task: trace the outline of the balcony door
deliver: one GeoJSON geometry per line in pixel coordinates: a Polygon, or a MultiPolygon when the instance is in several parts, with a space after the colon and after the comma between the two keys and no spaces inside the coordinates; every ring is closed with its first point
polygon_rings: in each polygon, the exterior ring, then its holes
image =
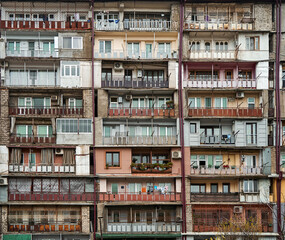
{"type": "Polygon", "coordinates": [[[255,123],[247,123],[246,126],[246,132],[247,144],[256,144],[257,142],[257,124],[255,123]]]}
{"type": "Polygon", "coordinates": [[[152,44],[148,43],[146,45],[146,58],[148,59],[152,58],[152,44]]]}

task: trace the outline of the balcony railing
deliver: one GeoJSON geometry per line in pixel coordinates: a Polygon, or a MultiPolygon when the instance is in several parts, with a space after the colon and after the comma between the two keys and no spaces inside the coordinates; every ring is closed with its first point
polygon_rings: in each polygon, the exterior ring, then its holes
{"type": "Polygon", "coordinates": [[[44,58],[48,58],[52,57],[53,58],[57,58],[58,56],[58,52],[52,51],[34,50],[29,50],[11,51],[7,50],[6,55],[9,57],[29,57],[44,58]]]}
{"type": "Polygon", "coordinates": [[[262,117],[263,115],[262,108],[189,108],[188,111],[188,116],[191,117],[262,117]]]}
{"type": "Polygon", "coordinates": [[[85,22],[77,22],[57,21],[39,21],[19,20],[1,20],[0,23],[0,28],[3,29],[21,29],[34,30],[32,29],[39,30],[86,30],[91,29],[91,23],[85,22]]]}
{"type": "Polygon", "coordinates": [[[135,233],[156,232],[180,232],[181,230],[181,225],[180,223],[172,222],[158,222],[148,223],[140,222],[138,223],[107,223],[107,232],[120,232],[135,233]]]}
{"type": "Polygon", "coordinates": [[[80,117],[83,113],[83,108],[78,108],[58,107],[10,107],[9,110],[9,115],[16,115],[21,116],[19,115],[28,116],[40,117],[51,116],[75,116],[80,115],[80,117]]]}
{"type": "Polygon", "coordinates": [[[224,135],[216,135],[206,136],[203,134],[201,135],[200,136],[200,143],[203,144],[235,144],[235,136],[230,134],[224,135]]]}
{"type": "Polygon", "coordinates": [[[102,30],[106,31],[111,30],[109,31],[120,30],[143,31],[167,31],[174,30],[176,29],[178,24],[170,21],[164,20],[156,20],[144,19],[142,20],[136,19],[132,20],[123,20],[125,21],[121,22],[118,20],[111,21],[101,20],[95,22],[95,29],[98,30],[102,30]]]}
{"type": "MultiPolygon", "coordinates": [[[[229,30],[248,31],[252,31],[254,28],[254,24],[252,23],[245,23],[225,22],[219,22],[195,21],[186,21],[184,24],[184,30],[202,30],[200,31],[207,30],[211,30],[218,31],[225,30],[225,31],[229,30]]],[[[253,20],[252,18],[249,20],[253,20]]]]}
{"type": "Polygon", "coordinates": [[[177,136],[114,136],[112,137],[103,137],[103,144],[106,145],[176,145],[177,143],[177,136]]]}
{"type": "Polygon", "coordinates": [[[232,79],[222,80],[212,79],[214,80],[209,79],[205,80],[201,79],[187,79],[183,81],[183,85],[184,87],[193,88],[245,88],[256,89],[256,79],[242,79],[238,78],[240,79],[232,79]]]}
{"type": "Polygon", "coordinates": [[[248,167],[243,167],[235,166],[225,167],[221,166],[213,167],[206,168],[208,167],[194,167],[192,166],[190,171],[190,175],[234,175],[238,176],[249,175],[262,175],[263,173],[263,167],[254,167],[256,168],[248,167]]]}
{"type": "Polygon", "coordinates": [[[26,135],[15,135],[13,133],[10,137],[10,143],[47,143],[54,143],[52,144],[56,143],[56,139],[55,135],[48,136],[44,135],[38,135],[34,136],[26,135]]]}
{"type": "Polygon", "coordinates": [[[237,53],[235,50],[221,51],[212,50],[212,51],[191,51],[190,49],[189,58],[192,59],[213,59],[218,60],[222,59],[229,60],[233,60],[237,58],[237,53]]]}
{"type": "Polygon", "coordinates": [[[178,57],[178,50],[175,50],[171,52],[158,52],[160,51],[150,52],[143,51],[131,52],[125,51],[122,49],[115,49],[110,52],[101,52],[97,50],[95,50],[95,58],[104,59],[139,59],[137,60],[144,59],[150,59],[148,60],[155,59],[177,59],[178,57]]]}
{"type": "Polygon", "coordinates": [[[44,76],[43,78],[39,78],[39,75],[37,79],[36,79],[20,78],[17,77],[13,78],[9,78],[9,75],[5,80],[4,84],[5,86],[18,87],[34,87],[32,88],[41,87],[55,87],[59,86],[59,79],[55,76],[56,74],[55,72],[53,77],[48,77],[48,75],[44,76]]]}
{"type": "Polygon", "coordinates": [[[35,164],[37,165],[25,164],[9,164],[9,172],[12,173],[42,173],[46,174],[55,173],[75,173],[75,165],[62,165],[53,163],[53,164],[48,165],[48,164],[43,165],[35,164]]]}
{"type": "Polygon", "coordinates": [[[67,223],[63,222],[49,223],[36,223],[38,224],[26,222],[28,223],[8,223],[8,231],[11,232],[29,231],[34,232],[81,232],[81,224],[79,223],[67,223]]]}
{"type": "Polygon", "coordinates": [[[192,202],[239,202],[240,200],[239,193],[190,193],[190,198],[192,202]]]}
{"type": "Polygon", "coordinates": [[[32,193],[9,193],[9,201],[93,201],[94,197],[94,193],[66,193],[48,192],[44,192],[36,193],[38,192],[34,192],[32,193]]]}
{"type": "Polygon", "coordinates": [[[168,192],[164,194],[160,193],[118,193],[116,194],[110,193],[101,192],[97,194],[97,201],[104,202],[111,202],[128,201],[132,201],[157,202],[172,202],[181,201],[181,193],[172,192],[168,192]]]}
{"type": "Polygon", "coordinates": [[[173,109],[161,108],[157,107],[151,108],[133,108],[125,107],[122,107],[118,108],[109,108],[108,113],[109,116],[125,116],[123,117],[130,116],[139,116],[158,117],[174,117],[175,115],[175,110],[173,109]]]}
{"type": "Polygon", "coordinates": [[[102,79],[101,82],[101,87],[104,88],[167,88],[169,87],[169,83],[168,79],[146,79],[140,78],[134,79],[129,79],[122,77],[114,77],[111,79],[102,79]]]}

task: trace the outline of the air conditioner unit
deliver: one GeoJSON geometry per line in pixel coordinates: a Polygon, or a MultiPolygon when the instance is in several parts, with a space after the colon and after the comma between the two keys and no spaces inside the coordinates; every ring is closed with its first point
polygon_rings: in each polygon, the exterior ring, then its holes
{"type": "Polygon", "coordinates": [[[172,158],[174,159],[181,158],[181,151],[172,151],[172,158]]]}
{"type": "Polygon", "coordinates": [[[58,155],[63,155],[63,149],[57,148],[56,149],[55,154],[58,155]]]}
{"type": "Polygon", "coordinates": [[[237,214],[241,214],[243,209],[243,207],[241,206],[234,206],[234,213],[237,214]]]}
{"type": "Polygon", "coordinates": [[[123,69],[123,63],[121,62],[115,62],[114,65],[114,70],[117,71],[122,71],[123,69]]]}
{"type": "Polygon", "coordinates": [[[125,98],[128,102],[129,101],[132,99],[132,95],[126,95],[125,98]]]}
{"type": "Polygon", "coordinates": [[[8,184],[7,179],[8,178],[0,178],[0,185],[7,185],[8,184]]]}
{"type": "Polygon", "coordinates": [[[237,92],[236,94],[236,98],[244,98],[244,92],[237,92]]]}
{"type": "Polygon", "coordinates": [[[57,95],[52,95],[51,98],[52,101],[56,101],[58,97],[57,95]]]}
{"type": "Polygon", "coordinates": [[[138,78],[142,78],[142,70],[137,70],[137,76],[138,78]]]}

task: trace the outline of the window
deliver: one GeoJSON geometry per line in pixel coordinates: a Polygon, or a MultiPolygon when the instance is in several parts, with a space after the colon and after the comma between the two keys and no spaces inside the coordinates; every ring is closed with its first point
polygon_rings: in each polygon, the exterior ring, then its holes
{"type": "Polygon", "coordinates": [[[218,80],[219,76],[218,71],[206,71],[199,70],[195,71],[190,71],[189,74],[189,79],[192,80],[205,80],[203,81],[210,80],[218,80]]]}
{"type": "Polygon", "coordinates": [[[18,98],[18,107],[21,108],[32,108],[32,98],[30,97],[26,97],[24,98],[18,98]]]}
{"type": "Polygon", "coordinates": [[[250,109],[254,109],[255,107],[255,98],[248,98],[248,108],[250,109]]]}
{"type": "Polygon", "coordinates": [[[257,193],[258,191],[258,180],[244,180],[243,189],[244,192],[247,193],[257,193]]]}
{"type": "Polygon", "coordinates": [[[285,154],[282,154],[281,157],[281,167],[284,168],[285,168],[285,154]]]}
{"type": "Polygon", "coordinates": [[[120,157],[119,159],[120,153],[118,152],[107,152],[106,155],[106,166],[108,165],[110,167],[120,167],[120,157]]]}
{"type": "Polygon", "coordinates": [[[228,100],[227,98],[223,98],[217,97],[219,98],[215,98],[215,108],[223,108],[223,109],[227,108],[227,104],[228,100]]]}
{"type": "Polygon", "coordinates": [[[57,133],[91,133],[92,125],[92,120],[90,119],[57,119],[57,133]]]}
{"type": "Polygon", "coordinates": [[[230,193],[230,184],[228,183],[223,183],[223,193],[230,193]]]}
{"type": "Polygon", "coordinates": [[[82,107],[82,99],[70,98],[68,100],[69,108],[76,109],[81,109],[82,107]]]}
{"type": "Polygon", "coordinates": [[[215,158],[215,165],[216,167],[220,167],[223,163],[223,156],[221,155],[216,155],[215,158]]]}
{"type": "Polygon", "coordinates": [[[145,106],[145,99],[147,102],[147,99],[143,98],[133,98],[131,104],[132,104],[132,108],[144,108],[145,106]]]}
{"type": "Polygon", "coordinates": [[[139,43],[128,43],[127,46],[128,56],[130,56],[130,57],[134,55],[137,56],[139,56],[140,52],[139,45],[139,43]]]}
{"type": "Polygon", "coordinates": [[[63,37],[63,48],[66,49],[83,49],[82,38],[83,37],[63,37]]]}
{"type": "Polygon", "coordinates": [[[216,42],[216,51],[228,51],[228,42],[216,42]]]}
{"type": "Polygon", "coordinates": [[[255,123],[248,123],[246,124],[247,144],[256,144],[257,142],[257,124],[255,123]]]}
{"type": "Polygon", "coordinates": [[[16,128],[16,133],[18,137],[32,137],[33,133],[32,129],[32,125],[17,125],[16,128]]]}
{"type": "Polygon", "coordinates": [[[37,126],[37,136],[40,137],[48,137],[52,136],[52,126],[50,125],[41,125],[37,126]]]}
{"type": "Polygon", "coordinates": [[[205,50],[206,52],[210,52],[211,48],[211,46],[210,42],[206,42],[205,45],[205,50]]]}
{"type": "Polygon", "coordinates": [[[110,108],[118,108],[118,97],[111,97],[110,100],[110,108]]]}
{"type": "Polygon", "coordinates": [[[99,52],[102,53],[111,53],[111,41],[99,41],[99,52]]]}
{"type": "Polygon", "coordinates": [[[200,51],[200,42],[196,41],[198,42],[191,42],[190,45],[190,51],[200,51]]]}
{"type": "Polygon", "coordinates": [[[251,51],[255,50],[259,50],[260,45],[259,44],[259,37],[246,37],[246,50],[250,50],[251,51]]]}
{"type": "Polygon", "coordinates": [[[79,65],[63,65],[62,70],[62,76],[69,77],[74,77],[79,76],[79,65]]]}
{"type": "Polygon", "coordinates": [[[112,79],[112,69],[102,69],[101,78],[102,81],[111,81],[112,79]]]}
{"type": "Polygon", "coordinates": [[[206,97],[205,100],[205,108],[210,109],[212,105],[212,99],[208,97],[206,97]]]}
{"type": "Polygon", "coordinates": [[[189,98],[188,100],[189,108],[201,108],[201,98],[189,98]]]}
{"type": "Polygon", "coordinates": [[[218,193],[218,184],[211,184],[211,193],[218,193]]]}
{"type": "Polygon", "coordinates": [[[206,191],[206,185],[204,184],[191,184],[190,188],[190,192],[193,193],[205,193],[206,191]]]}
{"type": "Polygon", "coordinates": [[[194,123],[190,123],[190,133],[196,133],[197,131],[197,126],[196,125],[198,124],[194,123]]]}
{"type": "Polygon", "coordinates": [[[190,159],[191,157],[191,166],[194,167],[198,167],[197,155],[191,155],[190,159]]]}
{"type": "Polygon", "coordinates": [[[174,130],[173,127],[159,127],[159,136],[171,136],[175,135],[173,133],[174,130]]]}
{"type": "Polygon", "coordinates": [[[255,156],[248,155],[244,156],[244,165],[247,167],[251,168],[255,168],[256,166],[256,156],[255,156]]]}
{"type": "Polygon", "coordinates": [[[29,153],[28,156],[29,161],[29,165],[30,167],[35,166],[36,158],[36,154],[34,153],[29,153]]]}
{"type": "Polygon", "coordinates": [[[283,70],[282,73],[282,87],[285,88],[285,70],[283,70]]]}
{"type": "Polygon", "coordinates": [[[129,193],[141,193],[142,189],[142,184],[140,183],[129,183],[129,193]]]}
{"type": "Polygon", "coordinates": [[[252,79],[252,71],[250,70],[241,70],[240,72],[239,70],[238,77],[241,79],[252,79]]]}
{"type": "Polygon", "coordinates": [[[158,51],[159,53],[163,53],[170,54],[171,52],[171,47],[170,43],[158,43],[158,51]]]}
{"type": "Polygon", "coordinates": [[[46,52],[54,52],[54,42],[43,42],[43,51],[46,52]]]}
{"type": "Polygon", "coordinates": [[[163,82],[164,80],[164,70],[144,70],[143,73],[143,80],[148,81],[152,81],[157,82],[158,79],[159,82],[163,82]]]}
{"type": "Polygon", "coordinates": [[[8,51],[11,51],[9,52],[14,53],[14,51],[19,52],[20,50],[20,42],[10,42],[9,40],[8,45],[8,51]]]}

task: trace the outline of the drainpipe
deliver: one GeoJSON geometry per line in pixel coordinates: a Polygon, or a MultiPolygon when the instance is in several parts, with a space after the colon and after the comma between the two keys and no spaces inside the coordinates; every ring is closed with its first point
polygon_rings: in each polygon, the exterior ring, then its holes
{"type": "Polygon", "coordinates": [[[279,237],[281,240],[282,238],[282,232],[281,203],[281,182],[283,173],[280,170],[280,132],[281,128],[280,107],[280,52],[281,30],[281,0],[276,0],[276,62],[275,69],[276,79],[275,88],[276,110],[276,134],[275,138],[276,146],[275,145],[276,151],[276,173],[279,175],[277,181],[277,187],[276,185],[277,191],[277,226],[279,237]]]}
{"type": "MultiPolygon", "coordinates": [[[[179,118],[179,126],[180,134],[181,156],[181,160],[182,182],[182,233],[186,233],[187,232],[186,225],[186,203],[185,182],[185,163],[184,142],[184,117],[183,108],[184,104],[183,97],[183,88],[182,81],[183,83],[182,75],[182,71],[183,43],[183,33],[184,13],[184,0],[180,0],[180,21],[179,42],[179,53],[178,84],[178,96],[179,118]]],[[[182,239],[185,239],[185,236],[182,236],[182,239]]]]}
{"type": "Polygon", "coordinates": [[[91,68],[92,86],[92,104],[93,120],[92,118],[93,126],[93,143],[92,147],[93,153],[93,163],[94,191],[93,197],[94,201],[94,213],[93,232],[93,239],[95,240],[96,238],[97,218],[96,198],[97,191],[96,182],[96,163],[95,144],[95,105],[94,100],[95,102],[94,83],[94,0],[91,0],[91,4],[92,4],[91,8],[92,14],[91,26],[92,32],[91,30],[92,37],[91,35],[92,42],[91,47],[92,45],[92,56],[91,54],[92,60],[91,68]]]}

